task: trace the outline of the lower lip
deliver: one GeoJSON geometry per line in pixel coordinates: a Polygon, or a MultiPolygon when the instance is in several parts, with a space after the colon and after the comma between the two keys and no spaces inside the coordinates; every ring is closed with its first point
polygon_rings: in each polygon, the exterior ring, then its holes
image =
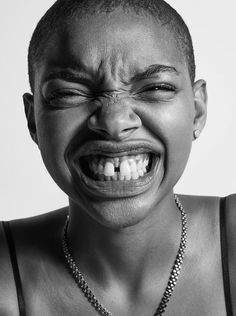
{"type": "Polygon", "coordinates": [[[124,181],[120,180],[116,181],[97,181],[90,178],[86,176],[76,164],[73,164],[73,169],[74,179],[79,188],[84,190],[88,194],[93,197],[112,198],[123,198],[138,195],[143,193],[151,187],[156,180],[159,184],[162,180],[161,178],[164,173],[160,171],[163,169],[163,159],[159,158],[158,160],[154,162],[154,165],[149,172],[145,175],[135,180],[124,181]]]}

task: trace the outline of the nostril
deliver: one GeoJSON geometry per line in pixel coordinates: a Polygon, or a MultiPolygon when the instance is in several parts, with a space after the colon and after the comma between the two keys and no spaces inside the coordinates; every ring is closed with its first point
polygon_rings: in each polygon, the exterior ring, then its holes
{"type": "Polygon", "coordinates": [[[98,129],[101,133],[107,135],[108,136],[111,134],[105,129],[99,128],[101,129],[98,129]]]}
{"type": "Polygon", "coordinates": [[[134,131],[132,130],[139,128],[137,127],[132,127],[124,129],[123,128],[123,132],[125,132],[134,131]]]}
{"type": "Polygon", "coordinates": [[[97,127],[95,128],[92,129],[92,130],[101,135],[103,135],[107,137],[110,136],[110,132],[107,130],[103,128],[97,127]]]}
{"type": "Polygon", "coordinates": [[[119,103],[118,105],[114,105],[107,109],[103,109],[103,111],[94,113],[90,118],[88,122],[88,127],[90,129],[106,138],[120,140],[128,137],[134,132],[142,125],[141,120],[137,114],[133,112],[130,107],[121,106],[119,103]]]}

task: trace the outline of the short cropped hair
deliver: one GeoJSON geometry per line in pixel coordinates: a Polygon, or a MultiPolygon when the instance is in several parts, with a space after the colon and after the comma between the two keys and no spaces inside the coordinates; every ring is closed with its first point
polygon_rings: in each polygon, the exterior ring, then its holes
{"type": "Polygon", "coordinates": [[[191,36],[188,28],[184,21],[177,11],[164,1],[162,0],[57,0],[48,10],[38,23],[33,33],[30,43],[28,53],[28,67],[29,81],[32,92],[34,89],[34,78],[38,63],[43,60],[44,51],[51,36],[55,33],[57,28],[65,22],[70,23],[73,17],[82,15],[83,14],[98,14],[104,12],[108,14],[116,9],[116,8],[121,7],[125,10],[132,9],[136,14],[148,13],[163,25],[167,26],[173,34],[182,53],[186,60],[191,81],[193,83],[195,79],[195,62],[193,46],[191,36]]]}

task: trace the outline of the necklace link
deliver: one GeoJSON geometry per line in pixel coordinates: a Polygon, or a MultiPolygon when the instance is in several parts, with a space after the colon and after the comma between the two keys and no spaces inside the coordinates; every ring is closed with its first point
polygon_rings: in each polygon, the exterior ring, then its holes
{"type": "MultiPolygon", "coordinates": [[[[181,203],[177,195],[175,195],[175,202],[181,214],[182,229],[180,243],[178,251],[172,268],[168,282],[161,300],[157,309],[154,314],[154,316],[161,316],[164,314],[177,282],[183,262],[186,247],[187,235],[187,217],[184,208],[181,203]]],[[[113,316],[111,312],[110,312],[103,306],[92,292],[74,260],[69,249],[68,238],[68,232],[69,216],[68,214],[64,227],[62,241],[62,246],[66,263],[70,273],[75,281],[79,288],[90,303],[100,315],[107,316],[113,316]]]]}

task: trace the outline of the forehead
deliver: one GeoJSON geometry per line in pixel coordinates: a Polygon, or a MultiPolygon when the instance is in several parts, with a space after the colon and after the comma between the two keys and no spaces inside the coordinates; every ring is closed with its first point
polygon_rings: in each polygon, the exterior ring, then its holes
{"type": "Polygon", "coordinates": [[[45,51],[41,69],[44,73],[48,73],[54,68],[72,68],[92,74],[98,73],[105,75],[117,76],[123,74],[125,76],[131,76],[137,71],[154,64],[162,64],[168,66],[172,66],[179,70],[187,67],[182,51],[178,47],[177,41],[174,35],[167,26],[163,26],[149,15],[138,15],[133,12],[125,13],[122,9],[118,9],[113,12],[108,14],[104,13],[93,15],[87,15],[83,17],[76,17],[69,20],[54,33],[47,44],[45,51]]]}

